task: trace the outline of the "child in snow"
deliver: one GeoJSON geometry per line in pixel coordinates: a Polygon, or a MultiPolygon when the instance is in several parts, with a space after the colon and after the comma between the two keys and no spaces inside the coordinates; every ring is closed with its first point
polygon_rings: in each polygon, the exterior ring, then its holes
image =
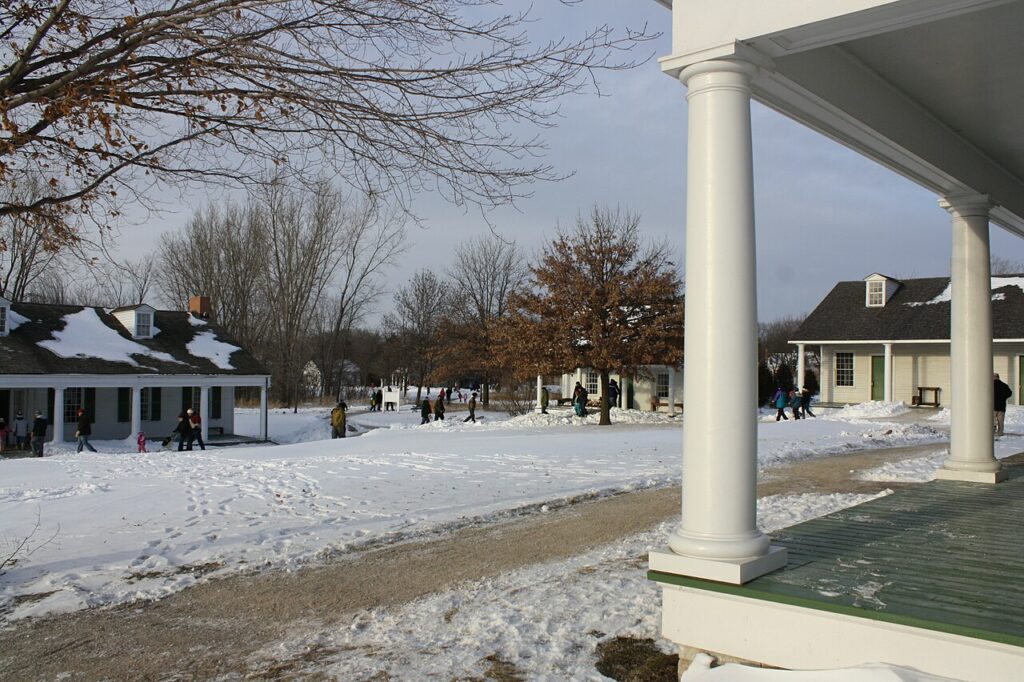
{"type": "Polygon", "coordinates": [[[138,453],[147,453],[146,442],[146,436],[145,432],[141,431],[138,434],[137,439],[138,453]]]}

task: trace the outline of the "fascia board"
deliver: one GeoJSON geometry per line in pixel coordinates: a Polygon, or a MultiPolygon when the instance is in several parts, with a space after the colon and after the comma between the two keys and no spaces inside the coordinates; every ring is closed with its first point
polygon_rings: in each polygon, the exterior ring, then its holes
{"type": "Polygon", "coordinates": [[[108,388],[115,387],[173,387],[196,386],[264,386],[269,375],[99,375],[77,374],[59,375],[54,374],[28,375],[0,375],[0,388],[53,388],[86,387],[108,388]]]}

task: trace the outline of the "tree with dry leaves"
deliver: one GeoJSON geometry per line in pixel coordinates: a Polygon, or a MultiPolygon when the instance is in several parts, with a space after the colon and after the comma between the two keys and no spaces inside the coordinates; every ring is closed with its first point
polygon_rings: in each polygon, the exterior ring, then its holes
{"type": "Polygon", "coordinates": [[[601,26],[574,37],[536,45],[531,39],[529,13],[508,12],[490,0],[39,0],[0,2],[0,187],[14,188],[34,169],[45,173],[45,191],[39,197],[9,192],[0,196],[0,215],[33,214],[59,239],[84,214],[101,221],[123,209],[122,202],[144,202],[159,188],[214,182],[241,186],[291,174],[308,177],[337,176],[368,195],[387,194],[405,198],[421,190],[437,191],[456,203],[472,202],[487,206],[511,201],[534,179],[556,177],[549,165],[535,161],[543,145],[534,137],[521,139],[511,129],[526,122],[529,130],[552,123],[558,97],[592,85],[597,70],[629,67],[634,61],[624,51],[655,36],[601,26]]]}
{"type": "Polygon", "coordinates": [[[530,287],[510,298],[510,315],[501,326],[498,349],[505,362],[521,368],[523,376],[562,373],[583,366],[600,374],[601,408],[600,425],[610,424],[608,393],[609,371],[634,373],[651,364],[677,365],[683,358],[683,312],[682,285],[666,244],[644,246],[639,235],[639,216],[624,211],[595,207],[587,218],[579,217],[573,229],[563,232],[543,250],[539,263],[531,267],[530,287]]]}

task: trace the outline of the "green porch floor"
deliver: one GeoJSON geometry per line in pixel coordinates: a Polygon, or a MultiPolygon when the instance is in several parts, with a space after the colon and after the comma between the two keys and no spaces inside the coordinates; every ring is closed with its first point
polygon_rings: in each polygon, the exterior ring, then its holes
{"type": "Polygon", "coordinates": [[[885,497],[773,533],[773,542],[788,549],[788,567],[739,586],[712,582],[651,571],[648,576],[655,581],[890,622],[1024,647],[1024,464],[1007,465],[1008,479],[997,485],[940,481],[911,486],[885,497]]]}

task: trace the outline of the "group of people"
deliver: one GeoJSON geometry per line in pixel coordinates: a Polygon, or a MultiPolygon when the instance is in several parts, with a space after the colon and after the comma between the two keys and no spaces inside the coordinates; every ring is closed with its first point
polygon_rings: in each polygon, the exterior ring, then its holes
{"type": "Polygon", "coordinates": [[[811,410],[810,405],[812,395],[805,385],[799,392],[793,389],[787,391],[778,385],[770,403],[777,409],[776,420],[788,420],[785,410],[788,406],[791,410],[793,419],[798,420],[802,418],[815,417],[811,410]]]}
{"type": "MultiPolygon", "coordinates": [[[[4,418],[0,418],[0,453],[5,450],[12,438],[14,448],[23,452],[27,443],[33,457],[43,457],[46,432],[49,427],[49,422],[40,410],[35,410],[31,424],[26,420],[23,414],[19,409],[9,426],[4,418]]],[[[77,412],[77,423],[75,435],[77,443],[77,452],[87,449],[92,452],[97,452],[89,441],[92,423],[85,409],[81,407],[77,412]]]]}
{"type": "MultiPolygon", "coordinates": [[[[370,398],[370,412],[378,411],[377,412],[384,410],[389,411],[394,411],[396,408],[396,403],[392,401],[384,402],[384,391],[381,387],[371,391],[370,398]]],[[[388,386],[386,391],[390,394],[392,390],[391,386],[388,386]]]]}
{"type": "MultiPolygon", "coordinates": [[[[429,394],[421,401],[421,425],[429,423],[431,415],[433,415],[434,421],[445,420],[446,403],[450,403],[451,389],[440,389],[438,396],[435,400],[431,401],[429,394]]],[[[476,422],[475,411],[477,403],[477,393],[473,391],[467,405],[469,413],[463,422],[476,422]]]]}
{"type": "Polygon", "coordinates": [[[190,407],[178,414],[178,421],[171,435],[163,442],[164,446],[168,445],[176,436],[178,441],[177,451],[187,450],[192,451],[194,443],[198,442],[200,449],[205,451],[205,444],[202,437],[202,421],[200,415],[190,407]]]}
{"type": "Polygon", "coordinates": [[[581,417],[586,416],[587,412],[586,407],[589,398],[587,390],[582,385],[580,382],[576,382],[573,393],[572,400],[573,409],[576,416],[581,417]]]}

